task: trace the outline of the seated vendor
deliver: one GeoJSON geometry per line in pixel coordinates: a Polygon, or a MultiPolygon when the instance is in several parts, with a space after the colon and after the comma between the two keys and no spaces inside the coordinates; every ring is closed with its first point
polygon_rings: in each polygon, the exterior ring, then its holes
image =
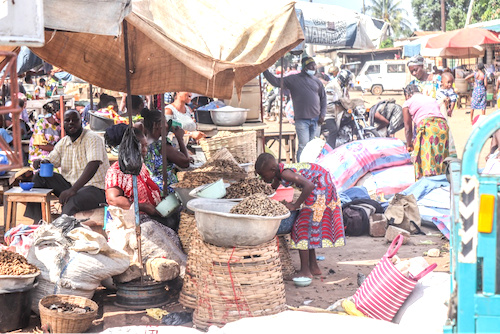
{"type": "Polygon", "coordinates": [[[59,112],[54,113],[46,112],[43,116],[39,118],[34,127],[32,136],[29,143],[29,162],[32,167],[35,160],[40,160],[47,159],[50,153],[54,148],[55,144],[60,140],[61,131],[60,126],[60,116],[59,112]]]}
{"type": "MultiPolygon", "coordinates": [[[[104,186],[106,171],[109,167],[109,162],[105,148],[103,139],[91,130],[83,129],[80,115],[78,111],[72,109],[65,112],[64,117],[64,129],[67,135],[56,144],[46,160],[35,160],[33,166],[36,170],[41,162],[51,162],[55,168],[59,168],[61,174],[55,173],[50,177],[41,177],[38,172],[33,178],[34,188],[52,188],[54,194],[59,197],[59,201],[62,205],[62,214],[73,215],[78,212],[94,209],[106,202],[104,186]]],[[[24,215],[38,222],[41,218],[41,207],[39,203],[28,203],[24,215]]]]}
{"type": "MultiPolygon", "coordinates": [[[[150,110],[145,107],[141,113],[146,131],[147,143],[147,153],[144,159],[145,164],[149,170],[152,178],[163,193],[163,166],[161,133],[161,123],[162,115],[159,110],[150,110]]],[[[166,157],[167,161],[167,179],[165,183],[167,187],[171,184],[178,182],[175,174],[174,165],[184,168],[189,167],[190,161],[190,157],[183,139],[184,131],[180,127],[176,127],[172,130],[178,142],[178,149],[172,146],[171,142],[167,139],[166,157]]],[[[165,194],[174,191],[170,189],[165,194]]]]}
{"type": "MultiPolygon", "coordinates": [[[[177,230],[178,224],[178,215],[173,215],[166,218],[162,217],[160,213],[156,210],[156,206],[161,202],[161,193],[159,188],[156,183],[152,180],[147,167],[143,164],[140,174],[137,177],[137,185],[139,205],[139,209],[141,213],[146,215],[161,223],[174,230],[177,230]]],[[[106,186],[106,197],[107,203],[111,206],[119,207],[124,210],[129,210],[133,204],[133,179],[132,175],[123,173],[120,169],[119,162],[115,162],[109,169],[106,174],[105,184],[106,186]]],[[[143,157],[146,155],[148,148],[146,137],[139,129],[134,128],[134,133],[138,140],[139,140],[143,157]]]]}

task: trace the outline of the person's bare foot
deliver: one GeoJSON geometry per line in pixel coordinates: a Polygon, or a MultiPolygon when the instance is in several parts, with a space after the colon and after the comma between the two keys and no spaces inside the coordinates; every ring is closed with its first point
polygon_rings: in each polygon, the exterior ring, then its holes
{"type": "Polygon", "coordinates": [[[295,278],[302,277],[306,277],[313,278],[313,274],[309,271],[301,271],[303,270],[296,272],[293,277],[295,278]]]}
{"type": "Polygon", "coordinates": [[[321,270],[317,264],[317,263],[315,264],[310,264],[310,267],[309,267],[311,274],[315,276],[319,276],[323,274],[322,273],[321,270]]]}

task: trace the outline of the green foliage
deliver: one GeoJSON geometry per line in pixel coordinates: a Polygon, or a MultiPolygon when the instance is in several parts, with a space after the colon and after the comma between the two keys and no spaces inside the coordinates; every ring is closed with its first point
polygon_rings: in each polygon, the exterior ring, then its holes
{"type": "MultiPolygon", "coordinates": [[[[419,29],[425,31],[434,31],[441,30],[441,2],[438,0],[412,0],[412,7],[414,15],[418,22],[419,29]]],[[[463,28],[465,25],[470,0],[446,0],[445,4],[446,20],[446,31],[463,28]]],[[[475,0],[474,2],[470,24],[483,21],[496,19],[500,19],[500,0],[475,0]]]]}
{"type": "Polygon", "coordinates": [[[389,48],[394,47],[394,44],[392,39],[390,38],[388,38],[386,39],[381,42],[380,49],[389,48]]]}
{"type": "Polygon", "coordinates": [[[410,23],[407,18],[409,16],[408,13],[402,6],[401,0],[372,0],[372,5],[366,7],[367,12],[374,17],[381,19],[391,24],[390,30],[389,34],[394,37],[397,38],[404,36],[408,36],[411,32],[410,23]]]}

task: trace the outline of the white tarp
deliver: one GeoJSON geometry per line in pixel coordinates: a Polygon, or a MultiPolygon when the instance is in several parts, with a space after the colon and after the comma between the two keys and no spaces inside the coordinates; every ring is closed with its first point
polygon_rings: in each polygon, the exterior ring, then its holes
{"type": "Polygon", "coordinates": [[[295,6],[303,12],[305,24],[305,42],[311,44],[342,48],[373,49],[379,46],[381,41],[385,39],[389,24],[381,20],[373,18],[339,6],[318,4],[305,2],[297,2],[295,6]]]}

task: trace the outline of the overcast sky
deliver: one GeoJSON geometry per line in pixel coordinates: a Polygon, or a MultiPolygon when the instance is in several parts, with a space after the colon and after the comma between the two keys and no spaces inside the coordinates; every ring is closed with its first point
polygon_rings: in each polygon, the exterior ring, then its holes
{"type": "MultiPolygon", "coordinates": [[[[349,1],[343,0],[314,0],[311,2],[324,4],[335,5],[351,9],[361,13],[362,11],[362,6],[363,0],[347,0],[349,1]]],[[[418,28],[417,21],[413,16],[413,12],[411,6],[411,0],[401,0],[402,5],[404,9],[406,9],[410,16],[409,21],[413,24],[412,28],[416,29],[418,28]]],[[[368,6],[372,4],[371,0],[365,0],[365,6],[368,6]]],[[[301,1],[309,2],[309,0],[298,0],[301,1]]]]}

